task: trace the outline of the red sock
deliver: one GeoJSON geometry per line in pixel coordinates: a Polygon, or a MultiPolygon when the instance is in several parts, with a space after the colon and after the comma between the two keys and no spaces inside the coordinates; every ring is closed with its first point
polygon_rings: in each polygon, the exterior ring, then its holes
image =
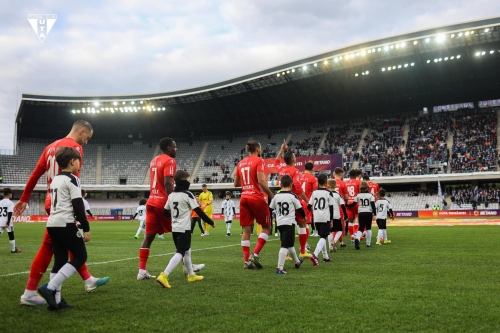
{"type": "Polygon", "coordinates": [[[348,232],[350,236],[353,236],[354,232],[353,234],[354,226],[348,226],[348,232]]]}
{"type": "Polygon", "coordinates": [[[140,248],[139,256],[140,260],[139,265],[139,269],[146,270],[146,266],[148,258],[150,253],[150,249],[148,248],[140,248]]]}
{"type": "Polygon", "coordinates": [[[31,265],[29,278],[25,289],[32,291],[36,291],[39,283],[48,267],[51,261],[53,254],[53,252],[51,244],[43,243],[36,255],[31,265]]]}
{"type": "MultiPolygon", "coordinates": [[[[339,242],[342,243],[343,243],[342,236],[339,238],[339,242]]],[[[342,232],[342,235],[344,235],[344,232],[342,232]]]]}
{"type": "Polygon", "coordinates": [[[302,254],[306,253],[306,245],[308,237],[307,228],[305,234],[299,234],[298,236],[300,247],[300,253],[302,254]]]}
{"type": "Polygon", "coordinates": [[[356,234],[359,230],[359,225],[354,225],[354,234],[356,234]]]}
{"type": "MultiPolygon", "coordinates": [[[[85,281],[93,276],[89,273],[88,268],[85,263],[78,269],[78,272],[84,282],[85,281]]],[[[70,260],[73,260],[74,256],[70,251],[69,254],[70,260]]]]}
{"type": "Polygon", "coordinates": [[[242,240],[241,243],[244,259],[245,262],[249,262],[250,260],[250,240],[242,240]]]}
{"type": "Polygon", "coordinates": [[[254,249],[254,254],[258,255],[267,241],[268,237],[268,235],[264,233],[261,233],[258,238],[257,243],[254,249]]]}

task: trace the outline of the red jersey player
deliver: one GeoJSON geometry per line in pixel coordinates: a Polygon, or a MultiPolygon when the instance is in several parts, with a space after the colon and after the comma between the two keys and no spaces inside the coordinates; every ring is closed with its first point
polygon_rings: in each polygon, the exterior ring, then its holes
{"type": "MultiPolygon", "coordinates": [[[[304,173],[300,175],[300,181],[302,189],[306,196],[308,202],[314,190],[318,189],[318,182],[316,177],[312,174],[314,165],[312,162],[306,162],[304,173]]],[[[318,235],[312,220],[312,212],[306,209],[306,220],[307,224],[311,224],[313,233],[312,232],[311,236],[318,236],[318,235]]]]}
{"type": "MultiPolygon", "coordinates": [[[[14,207],[14,214],[17,216],[21,215],[25,210],[31,194],[37,183],[40,177],[46,174],[47,184],[47,193],[45,201],[45,207],[47,214],[50,214],[51,201],[50,188],[53,179],[61,170],[55,160],[55,153],[59,147],[70,147],[74,148],[83,156],[82,144],[87,144],[93,133],[92,127],[87,121],[81,120],[74,123],[70,132],[65,138],[56,141],[46,147],[39,160],[34,170],[30,176],[20,199],[14,207]]],[[[41,305],[46,304],[45,300],[39,296],[36,292],[39,283],[50,263],[53,255],[52,242],[46,229],[44,235],[42,244],[35,257],[30,268],[30,275],[24,293],[21,297],[20,302],[23,305],[41,305]]],[[[109,278],[105,277],[100,279],[92,277],[85,264],[78,271],[85,283],[85,288],[87,292],[91,292],[98,287],[103,285],[108,282],[109,278]]],[[[67,307],[66,303],[60,301],[60,290],[55,296],[60,307],[67,307]]],[[[79,176],[79,171],[75,176],[79,176]]]]}
{"type": "Polygon", "coordinates": [[[377,198],[377,195],[376,195],[379,191],[380,190],[380,186],[377,183],[370,181],[370,179],[368,175],[364,175],[366,176],[363,176],[363,180],[367,182],[369,186],[369,191],[374,197],[376,202],[377,198]]]}
{"type": "Polygon", "coordinates": [[[258,255],[267,241],[268,237],[271,232],[271,220],[269,208],[263,193],[268,195],[268,200],[272,199],[273,195],[268,186],[264,169],[264,161],[260,156],[261,150],[261,146],[259,142],[255,140],[249,140],[246,145],[246,151],[251,154],[238,163],[233,186],[242,188],[242,192],[240,202],[240,225],[243,229],[241,243],[244,260],[244,269],[262,268],[258,255]],[[262,226],[262,231],[258,237],[257,243],[251,256],[250,255],[250,237],[254,223],[254,220],[262,226]]]}
{"type": "MultiPolygon", "coordinates": [[[[357,170],[352,169],[349,173],[349,178],[345,183],[348,195],[348,204],[351,204],[354,200],[358,193],[359,195],[361,181],[358,179],[356,179],[357,174],[357,170]]],[[[348,217],[348,229],[351,239],[354,233],[354,221],[356,217],[357,219],[358,213],[357,203],[354,207],[350,207],[346,205],[347,209],[348,217]]]]}
{"type": "MultiPolygon", "coordinates": [[[[340,167],[336,167],[334,171],[334,178],[336,182],[336,192],[338,192],[344,200],[346,202],[348,202],[349,197],[346,185],[343,179],[344,170],[340,167]]],[[[343,215],[343,210],[340,211],[341,216],[343,235],[347,232],[346,227],[346,221],[348,217],[343,215]]],[[[343,242],[342,235],[339,240],[341,247],[346,247],[346,244],[343,242]]]]}
{"type": "Polygon", "coordinates": [[[137,276],[137,280],[151,279],[157,277],[151,275],[146,271],[146,267],[150,252],[150,247],[156,235],[171,232],[172,228],[171,223],[171,218],[164,216],[163,211],[169,194],[173,192],[174,183],[173,178],[177,167],[175,159],[177,151],[176,142],[170,138],[162,138],[159,144],[162,154],[154,157],[150,164],[149,170],[150,172],[150,195],[146,205],[146,220],[145,237],[141,245],[139,253],[139,271],[137,276]]]}
{"type": "MultiPolygon", "coordinates": [[[[275,161],[275,166],[279,171],[280,177],[287,175],[291,177],[293,181],[291,192],[298,196],[301,200],[299,200],[305,211],[307,210],[307,198],[301,185],[300,180],[301,175],[295,167],[296,159],[295,154],[290,150],[285,153],[288,147],[285,141],[283,143],[275,161]],[[286,165],[281,166],[280,159],[282,154],[286,165]]],[[[299,227],[299,235],[298,235],[300,247],[300,258],[312,258],[311,254],[306,252],[306,248],[308,236],[307,222],[297,213],[296,216],[296,221],[299,227]]]]}

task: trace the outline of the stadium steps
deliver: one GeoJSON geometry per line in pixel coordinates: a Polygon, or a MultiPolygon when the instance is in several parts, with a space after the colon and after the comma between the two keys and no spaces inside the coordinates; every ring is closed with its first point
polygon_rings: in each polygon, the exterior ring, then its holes
{"type": "Polygon", "coordinates": [[[329,128],[327,128],[320,142],[320,144],[316,152],[317,155],[321,155],[322,154],[322,150],[325,145],[326,139],[328,134],[329,128]]]}
{"type": "MultiPolygon", "coordinates": [[[[149,167],[148,166],[146,174],[143,185],[149,185],[150,176],[149,167]]],[[[152,157],[150,158],[152,159],[160,153],[160,147],[161,146],[157,145],[154,152],[152,157]]]]}
{"type": "Polygon", "coordinates": [[[209,144],[207,141],[204,145],[202,150],[199,156],[196,164],[194,168],[193,172],[191,176],[191,179],[195,179],[198,172],[208,149],[209,145],[209,144]]]}
{"type": "MultiPolygon", "coordinates": [[[[359,142],[356,150],[353,149],[353,152],[357,152],[361,158],[362,155],[363,157],[363,153],[362,148],[365,141],[364,138],[369,134],[370,130],[369,128],[364,128],[359,142]]],[[[358,169],[360,164],[358,158],[358,161],[354,161],[352,164],[351,169],[358,169]]]]}
{"type": "MultiPolygon", "coordinates": [[[[446,141],[447,147],[450,151],[451,153],[453,146],[454,138],[453,131],[449,131],[448,134],[447,140],[446,141]]],[[[451,173],[451,169],[449,160],[447,161],[446,161],[448,165],[446,174],[447,173],[451,173]]],[[[453,127],[454,129],[456,119],[454,117],[453,120],[453,127]]]]}
{"type": "Polygon", "coordinates": [[[500,147],[500,109],[498,110],[497,111],[497,149],[499,149],[500,147]]]}
{"type": "Polygon", "coordinates": [[[96,167],[96,171],[95,180],[97,185],[103,184],[102,183],[102,146],[98,146],[97,148],[96,167]]]}
{"type": "Polygon", "coordinates": [[[408,144],[408,140],[410,128],[409,123],[409,119],[406,119],[404,127],[404,131],[402,140],[406,141],[404,147],[402,147],[402,152],[404,153],[406,152],[406,148],[408,144]]]}

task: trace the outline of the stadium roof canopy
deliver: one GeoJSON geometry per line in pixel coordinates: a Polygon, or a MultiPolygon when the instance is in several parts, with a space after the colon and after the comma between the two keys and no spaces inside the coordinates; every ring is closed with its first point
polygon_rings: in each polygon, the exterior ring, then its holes
{"type": "Polygon", "coordinates": [[[274,129],[309,125],[322,122],[343,122],[373,115],[394,114],[421,110],[426,107],[494,99],[500,99],[500,17],[496,17],[403,34],[349,46],[239,77],[199,87],[160,93],[114,96],[58,96],[23,94],[16,119],[16,139],[25,138],[55,139],[65,135],[75,120],[86,119],[95,127],[94,138],[108,140],[133,138],[147,140],[164,136],[189,137],[191,133],[209,135],[233,135],[258,129],[269,133],[274,129]]]}

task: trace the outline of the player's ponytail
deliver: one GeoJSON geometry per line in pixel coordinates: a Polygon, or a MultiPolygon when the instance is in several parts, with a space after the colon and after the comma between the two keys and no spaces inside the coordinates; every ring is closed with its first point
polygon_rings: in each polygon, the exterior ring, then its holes
{"type": "Polygon", "coordinates": [[[260,143],[256,140],[249,140],[246,144],[245,150],[250,153],[252,153],[256,151],[260,146],[260,143]]]}

